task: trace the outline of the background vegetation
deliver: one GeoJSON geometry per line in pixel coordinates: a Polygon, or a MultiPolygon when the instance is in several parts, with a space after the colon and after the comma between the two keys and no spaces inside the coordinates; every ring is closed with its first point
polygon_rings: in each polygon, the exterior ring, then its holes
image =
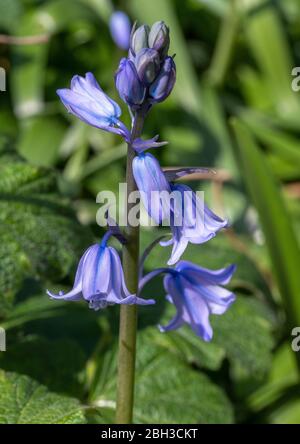
{"type": "MultiPolygon", "coordinates": [[[[14,37],[37,36],[40,43],[15,45],[0,37],[0,64],[8,73],[8,90],[0,94],[0,320],[7,333],[7,351],[0,354],[0,423],[105,423],[113,420],[115,402],[116,342],[118,326],[118,307],[94,313],[85,304],[51,301],[45,294],[45,288],[57,289],[70,288],[79,256],[90,243],[103,235],[95,222],[97,193],[104,189],[117,190],[118,183],[123,181],[126,149],[118,138],[87,126],[68,115],[56,96],[56,88],[68,86],[72,74],[93,71],[105,91],[117,100],[112,77],[122,53],[115,46],[108,31],[108,20],[114,8],[125,10],[133,20],[149,23],[162,19],[171,27],[172,52],[176,54],[178,80],[173,94],[164,104],[156,106],[146,125],[147,135],[160,134],[162,140],[169,140],[169,146],[160,150],[160,161],[165,166],[210,166],[218,171],[213,180],[193,182],[195,189],[205,190],[207,200],[216,212],[229,218],[233,226],[206,245],[189,247],[184,257],[205,266],[215,268],[234,262],[239,266],[231,286],[239,298],[226,315],[213,318],[215,335],[211,344],[204,343],[187,328],[163,335],[156,328],[157,323],[170,316],[173,307],[167,307],[159,280],[146,289],[146,295],[157,298],[157,306],[139,309],[139,331],[135,421],[145,423],[300,423],[299,355],[291,350],[291,328],[300,324],[300,263],[299,240],[300,214],[300,94],[291,90],[292,66],[300,66],[300,4],[298,0],[185,0],[130,0],[111,3],[106,0],[0,0],[0,33],[14,37]]],[[[146,268],[158,267],[170,252],[158,247],[147,260],[146,268]]],[[[142,236],[144,247],[157,234],[146,229],[142,236]]]]}

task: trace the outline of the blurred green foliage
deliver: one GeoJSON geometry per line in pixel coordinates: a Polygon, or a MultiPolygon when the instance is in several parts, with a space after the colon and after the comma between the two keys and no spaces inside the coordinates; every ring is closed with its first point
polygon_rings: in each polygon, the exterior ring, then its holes
{"type": "MultiPolygon", "coordinates": [[[[42,42],[28,45],[0,44],[0,65],[7,70],[7,91],[0,94],[0,323],[7,331],[7,351],[0,354],[0,423],[101,423],[114,421],[118,310],[115,306],[95,314],[84,305],[49,301],[44,288],[70,288],[80,253],[94,240],[102,236],[102,231],[96,224],[96,194],[103,189],[115,191],[124,178],[126,148],[117,137],[87,126],[68,115],[56,96],[55,89],[67,86],[72,75],[92,71],[105,91],[122,105],[124,122],[129,124],[129,117],[114,88],[113,76],[122,52],[113,45],[108,28],[108,20],[114,8],[124,9],[133,20],[150,23],[163,19],[171,27],[172,53],[176,53],[178,80],[172,96],[165,103],[155,107],[146,123],[145,135],[159,134],[170,145],[156,152],[164,166],[211,166],[219,171],[219,180],[194,182],[193,187],[205,190],[207,202],[221,215],[227,215],[232,227],[205,245],[189,247],[184,257],[207,267],[218,268],[233,262],[239,265],[231,287],[239,297],[229,312],[213,319],[214,339],[208,344],[195,337],[187,327],[167,334],[160,334],[155,326],[172,316],[172,307],[167,305],[159,278],[145,288],[145,296],[157,298],[155,307],[140,308],[135,421],[145,423],[254,423],[300,423],[299,360],[291,348],[291,327],[300,323],[299,293],[300,157],[300,95],[291,88],[293,66],[300,66],[300,3],[296,0],[265,1],[261,0],[133,0],[112,2],[108,0],[0,0],[0,33],[16,37],[45,37],[42,42]]],[[[147,270],[160,266],[170,252],[157,246],[146,262],[147,270]]],[[[144,229],[142,236],[142,248],[146,247],[158,233],[144,229]]]]}

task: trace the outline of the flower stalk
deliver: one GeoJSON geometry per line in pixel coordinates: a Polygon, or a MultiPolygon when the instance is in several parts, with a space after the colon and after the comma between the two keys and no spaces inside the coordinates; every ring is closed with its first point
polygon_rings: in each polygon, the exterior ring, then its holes
{"type": "MultiPolygon", "coordinates": [[[[137,313],[137,305],[130,305],[121,307],[120,314],[119,341],[118,369],[117,384],[117,397],[116,420],[116,424],[130,424],[132,420],[134,396],[135,363],[136,349],[137,313]]],[[[124,231],[128,242],[123,246],[122,253],[122,260],[125,279],[127,287],[131,293],[136,294],[138,290],[139,247],[139,226],[133,227],[128,222],[128,216],[131,206],[128,200],[129,194],[137,189],[132,170],[132,163],[135,156],[135,152],[131,144],[132,143],[128,143],[127,165],[126,170],[127,194],[127,225],[124,231]]],[[[141,112],[135,115],[132,131],[131,141],[141,136],[144,120],[144,114],[141,112]]]]}
{"type": "Polygon", "coordinates": [[[217,42],[208,74],[209,80],[214,87],[218,87],[222,86],[230,64],[239,27],[240,21],[240,16],[239,14],[237,0],[230,0],[228,7],[228,12],[226,13],[222,23],[217,42]]]}

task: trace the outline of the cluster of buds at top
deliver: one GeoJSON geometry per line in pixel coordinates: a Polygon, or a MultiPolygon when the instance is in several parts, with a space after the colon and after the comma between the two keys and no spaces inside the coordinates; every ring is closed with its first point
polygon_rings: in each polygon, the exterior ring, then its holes
{"type": "Polygon", "coordinates": [[[170,44],[169,29],[164,22],[160,21],[153,24],[151,28],[147,25],[143,25],[132,31],[128,58],[123,58],[120,62],[120,64],[115,76],[116,87],[122,100],[133,109],[137,109],[146,104],[150,106],[155,103],[162,102],[168,97],[172,90],[176,79],[176,68],[173,57],[168,56],[169,44],[170,44]]]}

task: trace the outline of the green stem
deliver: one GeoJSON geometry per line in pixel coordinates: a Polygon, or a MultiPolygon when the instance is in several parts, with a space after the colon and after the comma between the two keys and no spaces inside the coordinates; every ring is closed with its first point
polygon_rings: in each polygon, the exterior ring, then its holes
{"type": "MultiPolygon", "coordinates": [[[[130,424],[132,421],[134,394],[135,362],[136,348],[137,312],[137,305],[121,305],[120,314],[119,345],[117,391],[116,424],[130,424]]],[[[127,219],[127,226],[124,231],[128,242],[123,247],[123,267],[126,285],[130,293],[137,294],[138,284],[139,246],[139,226],[135,227],[130,226],[127,219]]],[[[133,204],[128,204],[128,197],[131,192],[136,191],[136,186],[132,170],[132,163],[135,153],[131,145],[128,144],[126,179],[127,185],[127,216],[133,204]]],[[[132,133],[132,141],[141,135],[144,119],[143,114],[137,114],[135,118],[132,133]]]]}
{"type": "Polygon", "coordinates": [[[223,20],[217,41],[210,68],[209,67],[208,77],[212,85],[217,87],[221,86],[225,78],[231,59],[236,38],[239,25],[239,16],[237,2],[236,0],[231,0],[226,14],[223,20]]]}

